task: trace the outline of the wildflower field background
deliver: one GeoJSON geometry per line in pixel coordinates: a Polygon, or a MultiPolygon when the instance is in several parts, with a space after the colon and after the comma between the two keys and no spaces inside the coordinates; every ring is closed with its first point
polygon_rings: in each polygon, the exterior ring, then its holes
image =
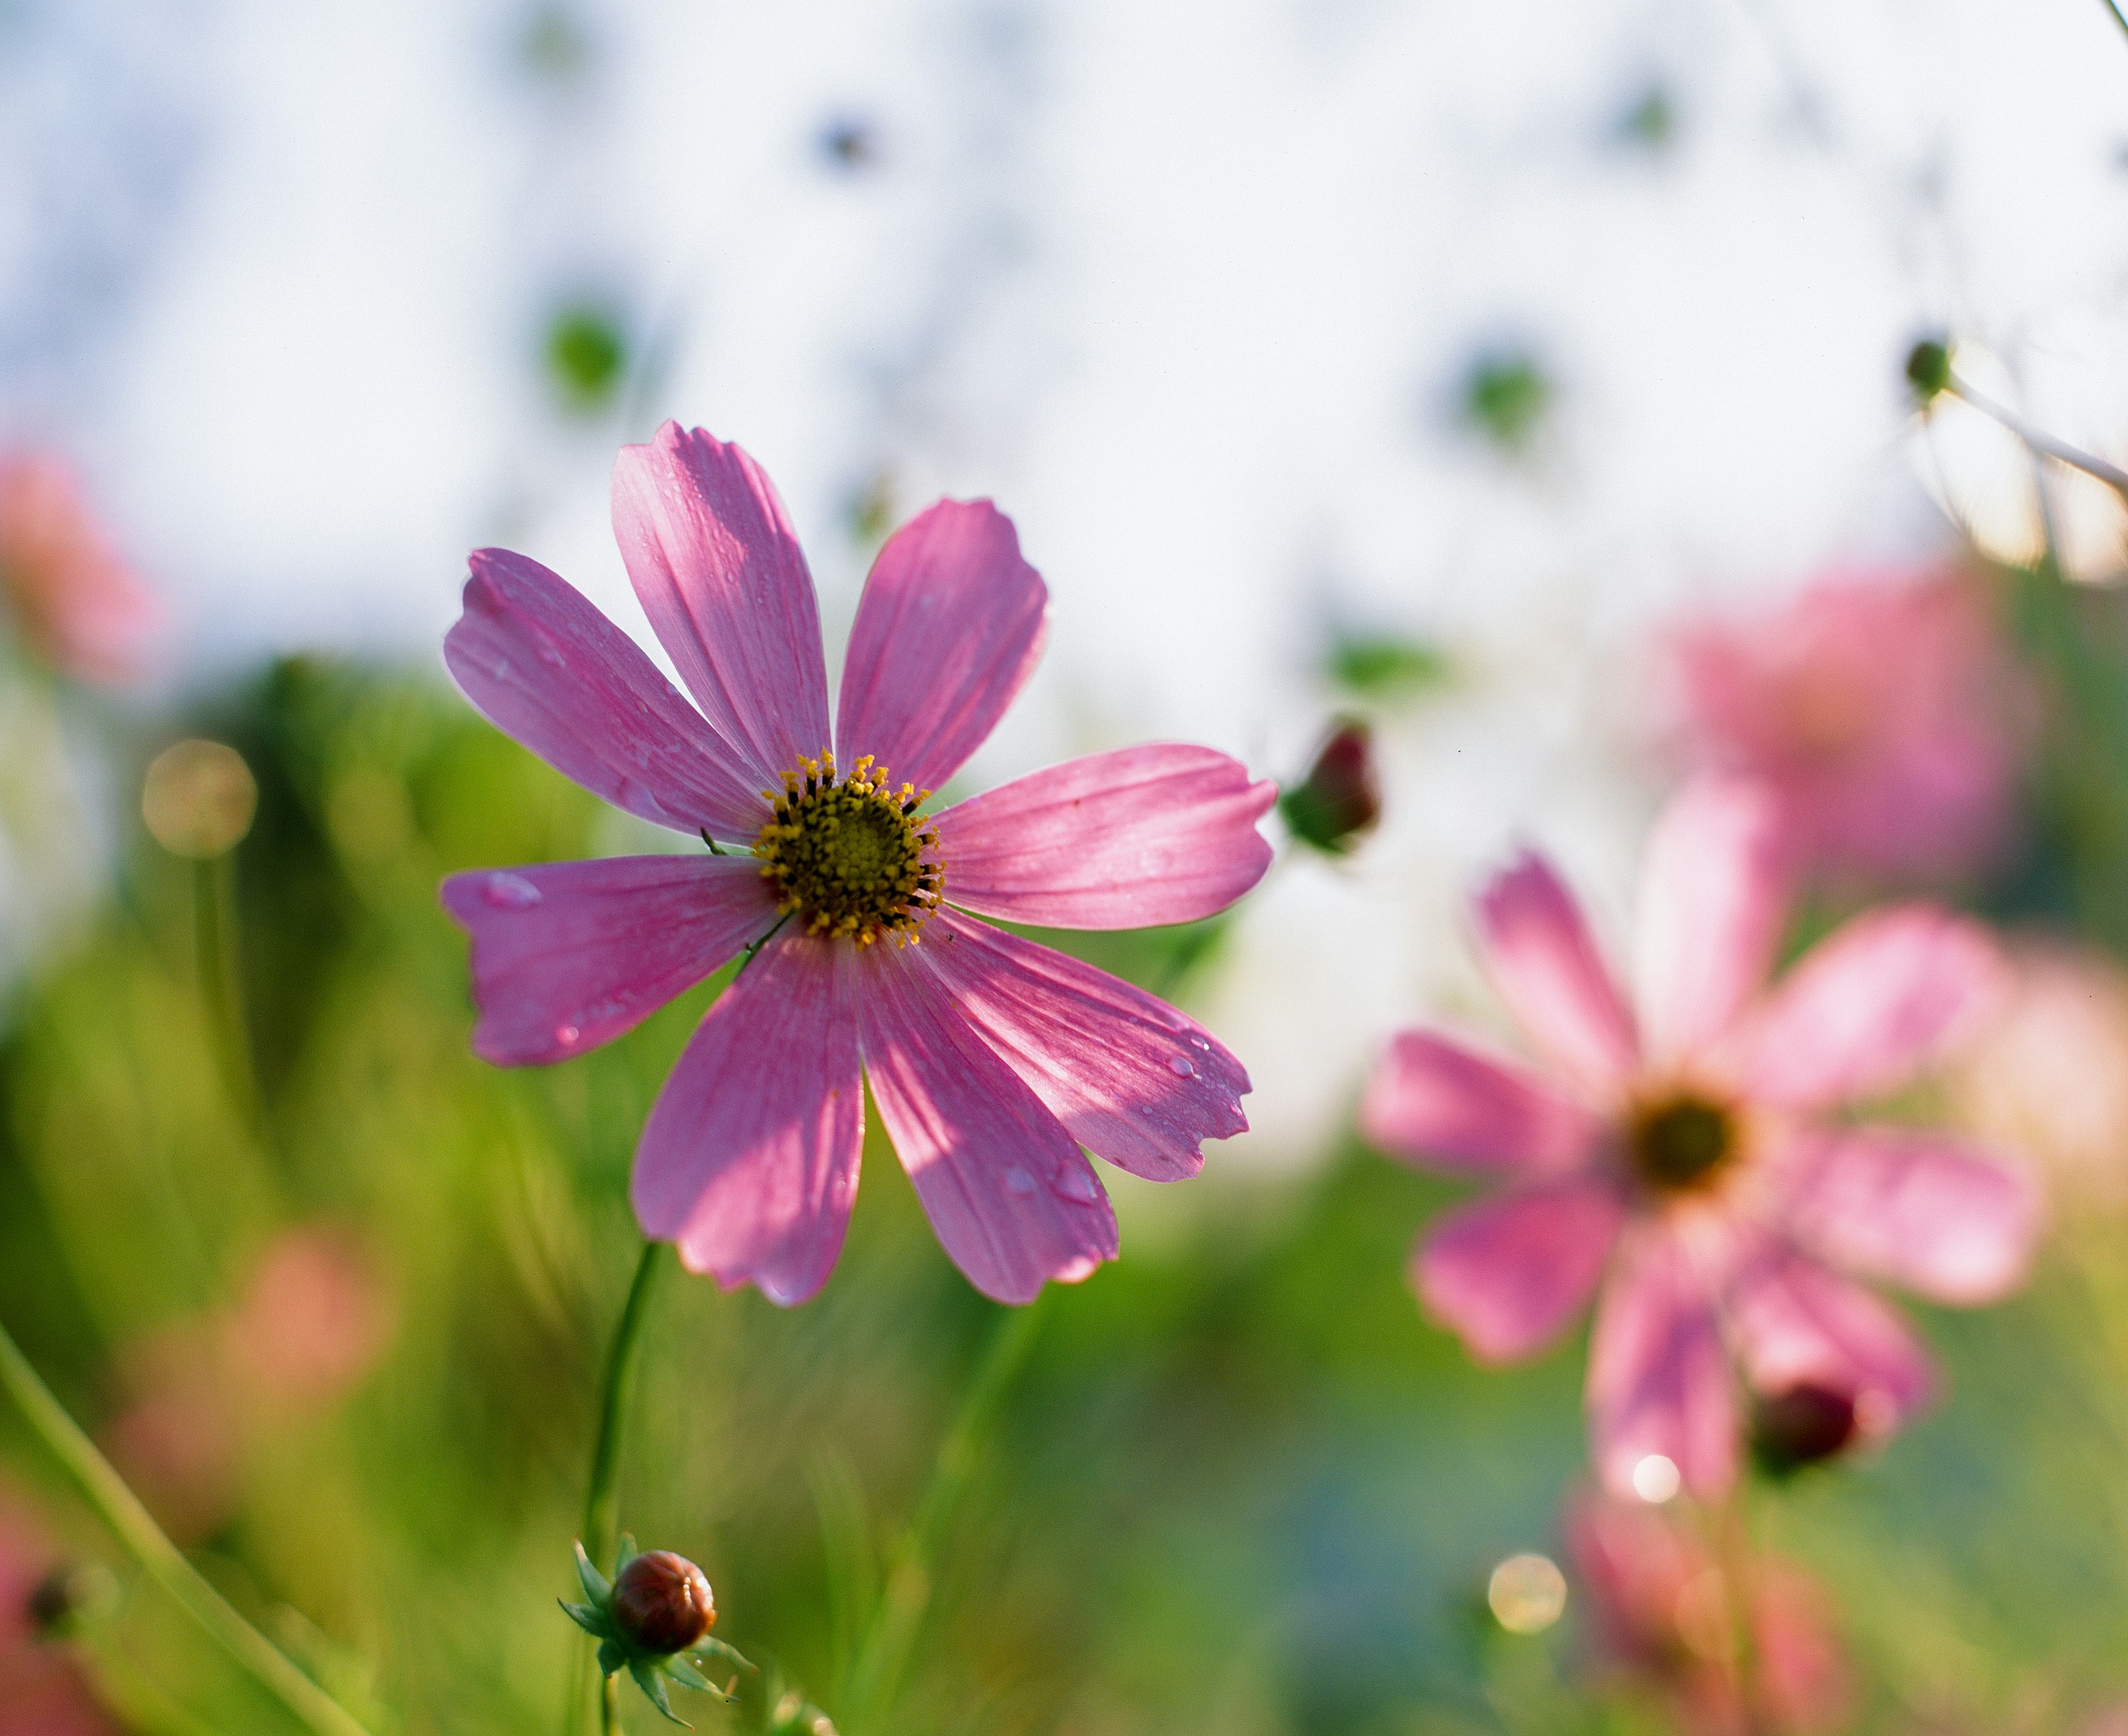
{"type": "MultiPolygon", "coordinates": [[[[1045,661],[950,799],[1068,758],[1151,740],[1209,743],[1282,787],[1262,884],[1204,921],[1116,933],[1024,931],[1181,1006],[1247,1065],[1249,1130],[1173,1185],[1104,1168],[1121,1255],[1015,1312],[981,1296],[943,1251],[874,1115],[847,1248],[818,1298],[791,1308],[672,1268],[649,1291],[616,1472],[622,1528],[701,1565],[741,1671],[731,1704],[676,1689],[674,1710],[702,1729],[986,1736],[1447,1736],[1501,1732],[2107,1735],[2128,1724],[2128,27],[2103,0],[1569,4],[1532,19],[1472,2],[1062,7],[1023,0],[278,11],[13,3],[0,23],[0,1326],[152,1522],[246,1626],[376,1735],[661,1727],[634,1689],[602,1715],[568,1618],[607,1358],[644,1245],[628,1187],[644,1119],[730,966],[606,1047],[547,1068],[477,1059],[466,939],[438,901],[454,873],[686,848],[577,787],[482,719],[442,664],[473,548],[506,544],[554,568],[662,660],[611,539],[614,454],[672,417],[742,444],[777,478],[813,568],[834,669],[881,544],[935,497],[995,497],[1050,590],[1045,661]],[[1438,1025],[1526,1054],[1483,966],[1471,899],[1524,846],[1556,860],[1622,968],[1643,845],[1679,789],[1748,784],[1777,818],[1795,897],[1777,949],[1785,963],[1869,906],[1925,897],[1983,924],[1998,968],[1987,1006],[1870,1115],[1985,1145],[2040,1202],[2028,1274],[1985,1308],[1896,1301],[1939,1368],[1933,1400],[1893,1426],[1855,1392],[1822,1440],[1747,1414],[1757,1453],[1726,1496],[1648,1473],[1601,1495],[1584,1410],[1588,1330],[1494,1367],[1414,1295],[1413,1244],[1473,1188],[1361,1136],[1362,1092],[1395,1032],[1438,1025]]],[[[0,1736],[180,1736],[306,1728],[83,1492],[13,1382],[0,1401],[0,1736]]]]}

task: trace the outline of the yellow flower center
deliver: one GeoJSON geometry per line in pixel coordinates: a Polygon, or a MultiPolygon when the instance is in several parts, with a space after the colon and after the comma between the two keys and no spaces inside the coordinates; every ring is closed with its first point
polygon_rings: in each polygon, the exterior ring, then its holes
{"type": "Polygon", "coordinates": [[[1736,1116],[1729,1106],[1686,1090],[1643,1102],[1631,1111],[1627,1134],[1628,1152],[1635,1170],[1642,1181],[1658,1192],[1674,1194],[1695,1191],[1712,1182],[1736,1157],[1741,1146],[1736,1116]]]}
{"type": "Polygon", "coordinates": [[[888,773],[867,754],[845,777],[838,779],[831,753],[784,773],[784,791],[762,792],[774,806],[775,818],[760,834],[754,848],[762,875],[775,884],[781,910],[800,917],[811,935],[848,937],[865,946],[887,932],[899,943],[910,942],[941,900],[937,832],[915,812],[930,793],[905,783],[891,787],[888,773]]]}

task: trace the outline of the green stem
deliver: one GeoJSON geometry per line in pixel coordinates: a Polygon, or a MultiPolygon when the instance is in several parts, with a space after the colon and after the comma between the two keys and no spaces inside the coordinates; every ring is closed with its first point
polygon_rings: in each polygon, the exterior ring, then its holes
{"type": "Polygon", "coordinates": [[[34,1430],[112,1534],[146,1572],[249,1675],[306,1728],[323,1736],[366,1736],[363,1726],[228,1604],[166,1536],[129,1487],[54,1396],[3,1326],[0,1326],[0,1380],[34,1430]]]}
{"type": "Polygon", "coordinates": [[[987,1345],[964,1394],[960,1410],[943,1440],[925,1493],[897,1546],[852,1670],[844,1700],[849,1727],[865,1734],[885,1723],[931,1600],[936,1555],[986,1448],[1003,1401],[1027,1360],[1038,1329],[1042,1297],[1025,1307],[1000,1307],[987,1345]]]}
{"type": "Polygon", "coordinates": [[[582,1539],[587,1553],[603,1572],[608,1567],[618,1535],[618,1464],[621,1434],[640,1353],[640,1336],[651,1289],[670,1244],[654,1241],[645,1244],[608,1357],[604,1376],[600,1420],[585,1508],[582,1539]]]}
{"type": "Polygon", "coordinates": [[[2117,0],[2103,0],[2116,22],[2119,25],[2125,34],[2128,34],[2128,14],[2124,12],[2117,0]]]}
{"type": "Polygon", "coordinates": [[[261,1127],[261,1101],[233,955],[235,926],[234,855],[226,854],[194,863],[194,897],[197,984],[216,1063],[237,1111],[255,1131],[261,1127]]]}

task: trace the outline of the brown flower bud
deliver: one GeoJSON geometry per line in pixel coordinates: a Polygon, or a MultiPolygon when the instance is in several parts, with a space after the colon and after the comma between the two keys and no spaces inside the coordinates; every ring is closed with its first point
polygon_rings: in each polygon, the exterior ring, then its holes
{"type": "Polygon", "coordinates": [[[1751,1446],[1760,1465],[1779,1475],[1834,1457],[1854,1442],[1857,1430],[1857,1404],[1853,1395],[1816,1383],[1802,1382],[1776,1394],[1759,1396],[1754,1405],[1751,1446]]]}
{"type": "Polygon", "coordinates": [[[705,1576],[696,1564],[670,1551],[654,1551],[635,1555],[625,1564],[614,1586],[610,1610],[615,1624],[626,1642],[639,1652],[656,1656],[669,1655],[692,1647],[706,1636],[716,1620],[712,1591],[705,1576]]]}
{"type": "Polygon", "coordinates": [[[1280,801],[1282,816],[1295,838],[1317,849],[1337,854],[1349,850],[1379,820],[1382,806],[1369,725],[1357,719],[1340,720],[1316,755],[1304,779],[1284,791],[1280,801]]]}

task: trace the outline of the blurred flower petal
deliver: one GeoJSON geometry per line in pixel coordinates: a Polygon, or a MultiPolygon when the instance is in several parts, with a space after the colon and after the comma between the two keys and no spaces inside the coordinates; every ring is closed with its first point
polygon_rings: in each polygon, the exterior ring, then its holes
{"type": "Polygon", "coordinates": [[[1477,1172],[1551,1173],[1589,1159],[1606,1133],[1604,1122],[1586,1106],[1554,1092],[1537,1076],[1431,1032],[1411,1030],[1395,1035],[1367,1082],[1358,1115],[1363,1137],[1386,1152],[1433,1166],[1477,1172]]]}
{"type": "Polygon", "coordinates": [[[1476,916],[1486,961],[1496,987],[1536,1045],[1574,1080],[1603,1096],[1613,1094],[1637,1064],[1638,1044],[1631,1014],[1588,928],[1583,911],[1549,863],[1534,854],[1527,854],[1491,882],[1480,898],[1476,916]]]}
{"type": "Polygon", "coordinates": [[[1867,1291],[1769,1238],[1763,1238],[1742,1263],[1727,1297],[1727,1321],[1751,1385],[1764,1392],[1778,1393],[1807,1384],[1824,1387],[1852,1399],[1862,1427],[1882,1433],[1926,1404],[1935,1386],[1930,1359],[1898,1314],[1867,1291]]]}
{"type": "Polygon", "coordinates": [[[1429,1310],[1457,1333],[1475,1357],[1487,1363],[1512,1363],[1541,1349],[1565,1329],[1593,1296],[1625,1218],[1626,1201],[1608,1177],[1591,1176],[1504,1191],[1446,1214],[1429,1229],[1413,1263],[1413,1282],[1429,1310]]]}
{"type": "Polygon", "coordinates": [[[1686,1487],[1696,1494],[1719,1494],[1733,1480],[1737,1447],[1730,1379],[1710,1285],[1681,1236],[1663,1222],[1641,1221],[1627,1231],[1598,1304],[1590,1353],[1587,1393],[1597,1469],[1606,1486],[1621,1496],[1633,1492],[1633,1472],[1644,1458],[1659,1454],[1675,1464],[1686,1487]]]}

